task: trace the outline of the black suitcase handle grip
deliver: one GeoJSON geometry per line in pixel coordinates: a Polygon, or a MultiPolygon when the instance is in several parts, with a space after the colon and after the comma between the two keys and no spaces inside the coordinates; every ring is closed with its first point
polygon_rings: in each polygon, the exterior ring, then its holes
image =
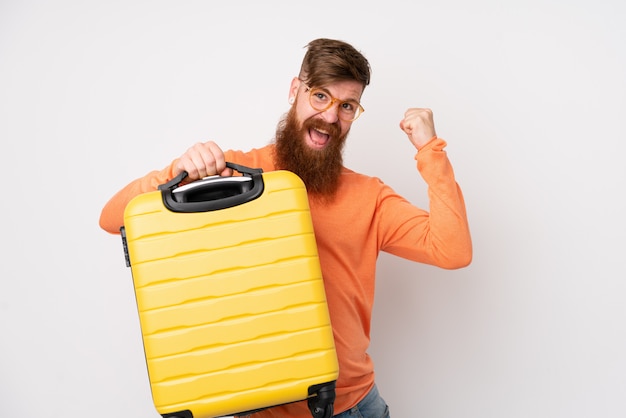
{"type": "Polygon", "coordinates": [[[196,181],[180,187],[180,183],[189,175],[185,170],[168,182],[157,187],[162,193],[163,202],[166,207],[173,212],[192,213],[213,211],[235,206],[257,199],[263,192],[264,186],[261,168],[252,168],[228,162],[226,166],[241,173],[244,177],[222,177],[216,176],[196,181]]]}

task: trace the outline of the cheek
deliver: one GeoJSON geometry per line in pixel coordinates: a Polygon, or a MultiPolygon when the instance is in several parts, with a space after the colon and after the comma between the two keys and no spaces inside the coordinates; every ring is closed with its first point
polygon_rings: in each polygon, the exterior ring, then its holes
{"type": "Polygon", "coordinates": [[[303,103],[296,106],[295,111],[295,116],[297,120],[301,123],[306,120],[309,119],[319,113],[305,104],[303,103]]]}
{"type": "Polygon", "coordinates": [[[347,135],[347,134],[350,130],[352,122],[348,122],[340,121],[341,131],[341,135],[343,136],[347,135]]]}

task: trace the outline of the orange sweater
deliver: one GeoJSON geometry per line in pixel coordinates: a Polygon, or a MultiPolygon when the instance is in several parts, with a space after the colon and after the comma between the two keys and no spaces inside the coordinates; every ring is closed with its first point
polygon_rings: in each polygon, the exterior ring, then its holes
{"type": "MultiPolygon", "coordinates": [[[[429,211],[415,207],[378,179],[360,174],[344,168],[335,201],[323,203],[311,198],[310,205],[340,367],[334,413],[340,413],[352,407],[365,396],[374,383],[374,370],[372,361],[367,352],[370,341],[370,322],[374,299],[376,262],[380,250],[408,259],[449,269],[461,268],[469,264],[472,257],[472,246],[463,197],[444,149],[446,142],[438,137],[421,148],[416,156],[419,172],[428,185],[429,211]]],[[[132,182],[113,197],[103,209],[100,222],[102,228],[112,233],[118,233],[123,220],[123,210],[130,199],[140,193],[151,191],[172,178],[173,163],[161,171],[154,171],[132,182]]],[[[226,160],[251,167],[259,167],[266,171],[275,170],[272,155],[273,144],[248,152],[226,151],[226,160]]],[[[258,412],[254,417],[311,417],[305,401],[258,412]]]]}

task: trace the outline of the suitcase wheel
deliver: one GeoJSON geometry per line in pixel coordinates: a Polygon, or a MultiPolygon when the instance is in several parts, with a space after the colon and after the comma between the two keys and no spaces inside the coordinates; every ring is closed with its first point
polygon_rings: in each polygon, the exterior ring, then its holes
{"type": "Polygon", "coordinates": [[[316,393],[316,395],[308,398],[308,406],[313,418],[331,418],[334,412],[335,390],[335,381],[326,384],[318,385],[309,388],[309,393],[311,394],[316,393]]]}

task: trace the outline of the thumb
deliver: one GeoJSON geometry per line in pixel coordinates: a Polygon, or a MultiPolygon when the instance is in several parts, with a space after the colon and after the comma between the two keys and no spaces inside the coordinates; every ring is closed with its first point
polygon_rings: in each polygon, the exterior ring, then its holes
{"type": "Polygon", "coordinates": [[[228,167],[227,167],[218,174],[223,177],[228,177],[232,176],[234,172],[232,168],[228,167]]]}

